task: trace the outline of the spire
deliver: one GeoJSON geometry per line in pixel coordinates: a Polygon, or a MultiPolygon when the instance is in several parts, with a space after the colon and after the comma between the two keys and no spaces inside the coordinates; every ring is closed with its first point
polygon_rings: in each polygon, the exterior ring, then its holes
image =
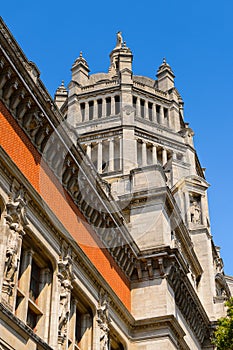
{"type": "Polygon", "coordinates": [[[170,66],[167,62],[165,57],[164,56],[162,63],[159,68],[157,72],[158,84],[158,88],[164,91],[167,91],[174,87],[174,80],[175,76],[170,66]]]}

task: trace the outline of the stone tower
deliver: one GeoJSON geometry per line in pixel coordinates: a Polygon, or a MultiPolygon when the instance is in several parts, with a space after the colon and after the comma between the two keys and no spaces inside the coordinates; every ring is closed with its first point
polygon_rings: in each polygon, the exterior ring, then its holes
{"type": "MultiPolygon", "coordinates": [[[[200,315],[204,309],[211,321],[223,314],[225,298],[231,294],[224,278],[222,261],[212,239],[208,209],[207,192],[209,185],[205,178],[204,171],[199,162],[193,143],[193,131],[184,120],[183,111],[183,100],[174,84],[174,73],[164,58],[156,74],[157,80],[142,76],[133,75],[132,68],[133,55],[118,32],[116,46],[110,54],[110,66],[108,72],[89,75],[89,67],[81,53],[72,67],[72,79],[69,85],[69,93],[67,101],[62,107],[68,121],[78,134],[78,138],[88,157],[93,163],[101,177],[110,184],[111,192],[124,216],[133,241],[137,244],[143,264],[137,266],[137,278],[133,278],[131,286],[132,313],[135,319],[157,317],[175,314],[177,305],[182,315],[183,328],[188,323],[198,340],[202,338],[200,315]],[[196,311],[186,304],[195,296],[197,303],[196,311]],[[195,327],[190,326],[190,322],[196,323],[195,327]],[[154,278],[154,270],[158,271],[154,278]]],[[[190,348],[194,349],[194,338],[189,335],[190,348]]]]}

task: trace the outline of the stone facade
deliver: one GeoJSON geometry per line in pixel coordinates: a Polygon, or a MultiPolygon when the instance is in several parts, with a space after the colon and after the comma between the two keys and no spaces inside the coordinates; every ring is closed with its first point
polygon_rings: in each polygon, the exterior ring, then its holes
{"type": "Polygon", "coordinates": [[[63,82],[52,100],[40,79],[36,65],[28,61],[4,23],[1,19],[0,86],[1,147],[0,152],[0,292],[0,349],[121,350],[179,349],[186,350],[213,349],[210,340],[213,325],[217,318],[225,314],[224,301],[231,296],[233,278],[224,276],[223,265],[218,248],[214,245],[210,229],[207,195],[208,185],[193,145],[193,132],[183,118],[183,100],[174,85],[174,74],[165,59],[157,71],[157,80],[132,74],[132,52],[123,41],[122,34],[118,32],[116,45],[110,55],[109,73],[90,74],[88,65],[81,52],[72,67],[72,79],[67,90],[63,82]]]}

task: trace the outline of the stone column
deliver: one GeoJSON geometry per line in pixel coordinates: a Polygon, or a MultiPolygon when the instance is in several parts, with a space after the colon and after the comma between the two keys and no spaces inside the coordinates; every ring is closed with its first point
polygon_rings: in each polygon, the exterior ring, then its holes
{"type": "Polygon", "coordinates": [[[170,127],[170,111],[168,107],[167,112],[167,126],[170,127]]]}
{"type": "Polygon", "coordinates": [[[102,171],[102,141],[99,141],[97,144],[97,170],[101,175],[102,171]]]}
{"type": "Polygon", "coordinates": [[[144,141],[142,141],[142,166],[146,166],[147,164],[147,151],[146,142],[144,141]]]}
{"type": "Polygon", "coordinates": [[[168,150],[164,149],[162,151],[162,165],[164,166],[167,162],[167,151],[168,150]]]}
{"type": "Polygon", "coordinates": [[[112,138],[110,139],[109,140],[109,165],[108,170],[109,172],[114,171],[114,139],[112,138]]]}
{"type": "Polygon", "coordinates": [[[140,100],[139,96],[138,98],[137,96],[136,105],[136,115],[137,117],[141,117],[140,101],[140,100]]]}
{"type": "Polygon", "coordinates": [[[111,96],[111,115],[115,115],[115,97],[113,96],[111,96]]]}
{"type": "Polygon", "coordinates": [[[149,118],[149,105],[148,107],[149,102],[145,100],[144,107],[144,119],[148,120],[149,118]]]}
{"type": "Polygon", "coordinates": [[[102,116],[105,117],[106,117],[106,98],[103,98],[102,101],[102,116]]]}
{"type": "Polygon", "coordinates": [[[164,107],[162,106],[160,106],[160,122],[163,126],[164,124],[164,107]]]}
{"type": "Polygon", "coordinates": [[[88,121],[89,119],[89,106],[88,102],[85,102],[85,110],[84,121],[88,121]]]}
{"type": "Polygon", "coordinates": [[[118,165],[119,163],[119,169],[115,169],[117,170],[121,170],[122,168],[122,155],[123,157],[122,148],[122,137],[120,136],[118,137],[119,143],[119,160],[118,165]]]}
{"type": "Polygon", "coordinates": [[[93,103],[94,103],[93,106],[93,119],[98,119],[98,109],[97,100],[94,100],[93,103]]]}
{"type": "Polygon", "coordinates": [[[205,195],[204,197],[202,194],[200,203],[201,207],[201,221],[202,221],[201,223],[206,226],[207,225],[206,218],[206,213],[205,208],[206,210],[205,201],[205,195]]]}
{"type": "Polygon", "coordinates": [[[157,164],[157,147],[154,143],[152,146],[152,164],[157,164]]]}
{"type": "Polygon", "coordinates": [[[91,144],[87,144],[86,148],[86,152],[87,156],[91,159],[91,144]]]}
{"type": "Polygon", "coordinates": [[[157,120],[156,105],[157,104],[153,103],[152,110],[152,121],[157,123],[158,121],[157,120]]]}
{"type": "Polygon", "coordinates": [[[189,224],[191,223],[190,208],[190,199],[189,192],[186,191],[185,194],[185,205],[186,215],[187,223],[189,224]]]}

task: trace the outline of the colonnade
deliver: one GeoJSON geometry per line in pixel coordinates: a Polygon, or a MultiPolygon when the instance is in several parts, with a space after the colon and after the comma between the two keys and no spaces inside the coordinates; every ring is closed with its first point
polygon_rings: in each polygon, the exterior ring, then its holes
{"type": "Polygon", "coordinates": [[[133,97],[133,105],[136,110],[136,116],[140,117],[146,120],[149,120],[156,123],[170,127],[170,119],[169,110],[168,108],[150,101],[148,100],[142,99],[138,97],[134,96],[133,97]]]}
{"type": "Polygon", "coordinates": [[[99,98],[85,101],[86,102],[80,102],[80,110],[82,118],[82,122],[83,122],[96,119],[107,116],[112,116],[116,115],[120,113],[120,96],[118,95],[114,95],[110,96],[107,96],[103,98],[99,98]]]}
{"type": "Polygon", "coordinates": [[[118,136],[116,137],[112,137],[104,140],[100,140],[87,144],[86,145],[86,154],[96,165],[97,170],[99,173],[116,171],[122,169],[122,138],[118,136]]]}
{"type": "Polygon", "coordinates": [[[141,139],[137,139],[137,158],[138,166],[145,166],[155,164],[160,164],[164,166],[167,162],[170,157],[171,157],[172,151],[151,142],[147,142],[147,141],[141,139]]]}
{"type": "MultiPolygon", "coordinates": [[[[121,136],[116,136],[105,139],[93,141],[89,143],[85,144],[86,152],[87,156],[89,157],[96,166],[97,170],[100,174],[109,172],[118,171],[122,170],[123,148],[123,140],[121,136]]],[[[135,140],[135,155],[131,154],[126,157],[130,158],[132,155],[132,160],[136,158],[137,166],[145,166],[155,164],[159,164],[164,166],[171,157],[176,158],[176,154],[171,150],[164,147],[156,144],[150,141],[147,141],[139,138],[135,140]]]]}

